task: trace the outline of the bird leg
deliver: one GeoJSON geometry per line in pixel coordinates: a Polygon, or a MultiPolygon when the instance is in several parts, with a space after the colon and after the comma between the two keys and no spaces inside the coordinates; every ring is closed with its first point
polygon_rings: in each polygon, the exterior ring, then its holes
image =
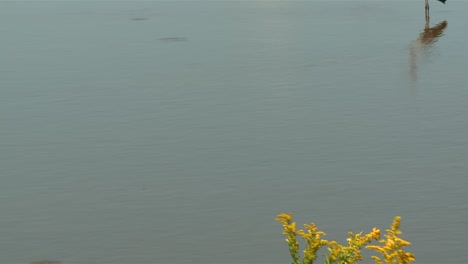
{"type": "Polygon", "coordinates": [[[430,21],[430,17],[428,12],[426,12],[425,21],[425,28],[429,28],[430,21]]]}
{"type": "Polygon", "coordinates": [[[425,0],[425,11],[426,20],[427,22],[427,18],[429,17],[429,4],[428,0],[425,0]]]}
{"type": "Polygon", "coordinates": [[[427,29],[429,27],[430,19],[429,11],[427,8],[425,11],[425,25],[427,29]]]}

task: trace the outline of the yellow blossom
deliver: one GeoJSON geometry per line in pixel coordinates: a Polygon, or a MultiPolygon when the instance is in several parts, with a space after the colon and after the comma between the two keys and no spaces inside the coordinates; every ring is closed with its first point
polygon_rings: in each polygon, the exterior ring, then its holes
{"type": "Polygon", "coordinates": [[[396,216],[390,228],[386,230],[385,238],[380,240],[381,233],[380,229],[374,227],[371,232],[365,234],[361,232],[355,234],[350,231],[347,240],[347,245],[342,245],[334,241],[327,241],[321,237],[327,235],[318,229],[314,223],[304,224],[304,229],[297,230],[297,226],[296,222],[292,222],[292,214],[288,214],[282,213],[277,216],[276,221],[282,223],[283,227],[283,233],[286,237],[286,241],[289,247],[289,251],[293,261],[292,264],[313,264],[317,258],[318,252],[322,247],[327,246],[328,254],[324,254],[325,260],[325,264],[354,264],[364,259],[361,253],[361,248],[366,245],[365,249],[371,249],[381,254],[382,258],[376,256],[372,256],[376,264],[405,264],[416,261],[413,254],[404,250],[404,247],[412,244],[398,236],[403,233],[399,230],[400,226],[401,216],[396,216]],[[303,255],[301,259],[299,244],[297,239],[298,234],[306,243],[306,248],[302,251],[303,255]],[[381,245],[367,245],[373,241],[378,241],[381,245]]]}
{"type": "Polygon", "coordinates": [[[279,214],[275,220],[284,224],[289,224],[291,222],[292,218],[293,215],[291,214],[282,213],[280,214],[279,214]]]}
{"type": "MultiPolygon", "coordinates": [[[[413,254],[408,252],[405,252],[403,248],[407,246],[411,245],[411,243],[397,236],[403,233],[399,230],[400,226],[401,216],[396,216],[392,224],[390,229],[387,229],[387,235],[386,233],[385,238],[379,241],[383,246],[374,245],[370,245],[365,248],[370,249],[377,251],[382,254],[386,263],[404,264],[414,262],[415,258],[413,254]]],[[[383,263],[381,259],[375,256],[371,257],[375,260],[376,264],[381,264],[383,263]]]]}

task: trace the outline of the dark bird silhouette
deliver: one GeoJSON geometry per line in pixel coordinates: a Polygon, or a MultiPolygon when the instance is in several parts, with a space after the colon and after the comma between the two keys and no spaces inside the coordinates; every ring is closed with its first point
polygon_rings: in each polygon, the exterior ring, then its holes
{"type": "MultiPolygon", "coordinates": [[[[427,0],[425,0],[425,4],[426,14],[429,10],[429,1],[427,0]]],[[[443,3],[444,5],[446,1],[446,0],[437,0],[443,3]]]]}

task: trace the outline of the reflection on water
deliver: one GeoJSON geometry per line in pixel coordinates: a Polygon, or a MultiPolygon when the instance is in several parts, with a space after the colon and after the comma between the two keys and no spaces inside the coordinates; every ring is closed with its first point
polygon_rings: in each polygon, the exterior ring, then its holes
{"type": "Polygon", "coordinates": [[[433,44],[441,37],[448,24],[445,20],[430,28],[430,17],[427,9],[426,8],[425,21],[425,26],[423,31],[419,35],[418,39],[412,42],[409,47],[409,57],[410,73],[413,85],[413,89],[416,85],[417,77],[418,64],[426,58],[431,54],[433,48],[433,44]]]}

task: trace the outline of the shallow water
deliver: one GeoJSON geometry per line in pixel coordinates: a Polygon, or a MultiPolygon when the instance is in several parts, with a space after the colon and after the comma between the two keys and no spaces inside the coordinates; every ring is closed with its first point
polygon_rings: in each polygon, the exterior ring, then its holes
{"type": "Polygon", "coordinates": [[[0,263],[27,263],[42,259],[55,259],[67,263],[289,263],[288,254],[275,215],[281,212],[294,212],[298,223],[313,221],[328,233],[328,239],[344,239],[346,232],[388,227],[396,214],[403,215],[402,228],[419,263],[464,263],[468,220],[467,170],[468,144],[468,71],[467,2],[449,0],[446,5],[431,2],[430,30],[426,30],[422,1],[197,1],[4,1],[0,3],[1,60],[0,65],[0,230],[0,263]]]}

